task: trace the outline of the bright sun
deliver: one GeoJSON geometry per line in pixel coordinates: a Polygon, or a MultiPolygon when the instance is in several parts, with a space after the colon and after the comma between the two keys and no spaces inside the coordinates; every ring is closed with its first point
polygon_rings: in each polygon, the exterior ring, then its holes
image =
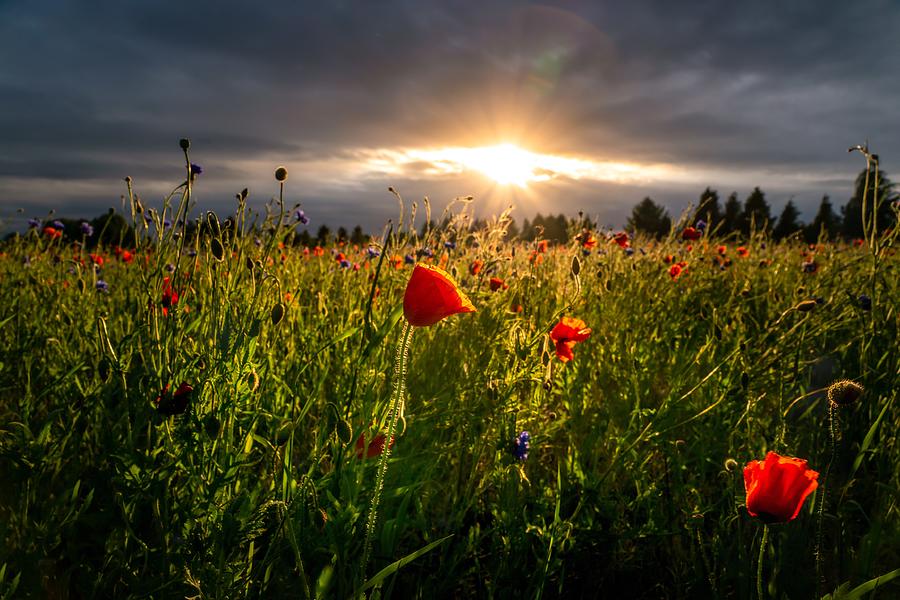
{"type": "Polygon", "coordinates": [[[525,188],[530,182],[538,179],[536,172],[541,158],[537,155],[509,143],[504,143],[493,146],[470,149],[460,160],[468,168],[479,171],[501,185],[514,185],[525,188]]]}

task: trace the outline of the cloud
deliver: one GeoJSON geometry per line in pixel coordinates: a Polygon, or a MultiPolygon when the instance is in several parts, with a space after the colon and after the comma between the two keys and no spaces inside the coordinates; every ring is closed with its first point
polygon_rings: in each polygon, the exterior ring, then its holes
{"type": "Polygon", "coordinates": [[[705,186],[749,190],[760,184],[775,205],[790,196],[809,213],[824,192],[842,202],[862,164],[844,150],[869,138],[889,175],[899,162],[900,80],[889,76],[900,57],[900,7],[888,0],[852,3],[805,0],[788,3],[769,1],[723,5],[720,1],[615,3],[572,0],[555,6],[459,1],[434,5],[404,0],[377,2],[283,2],[258,5],[236,2],[72,3],[16,0],[0,4],[0,55],[14,58],[0,63],[0,202],[6,205],[104,208],[120,194],[122,176],[131,174],[150,198],[161,198],[182,177],[183,161],[176,140],[187,135],[193,142],[192,157],[204,167],[203,207],[227,209],[237,189],[270,190],[273,166],[288,164],[297,198],[331,221],[365,216],[373,228],[390,214],[391,199],[377,200],[391,182],[450,197],[489,187],[482,176],[449,172],[433,160],[412,160],[401,170],[363,168],[374,152],[461,146],[485,146],[509,139],[538,152],[606,162],[672,166],[673,179],[608,183],[569,178],[557,169],[544,167],[546,201],[529,204],[533,210],[560,210],[574,198],[613,219],[647,193],[674,206],[695,198],[705,186]]]}

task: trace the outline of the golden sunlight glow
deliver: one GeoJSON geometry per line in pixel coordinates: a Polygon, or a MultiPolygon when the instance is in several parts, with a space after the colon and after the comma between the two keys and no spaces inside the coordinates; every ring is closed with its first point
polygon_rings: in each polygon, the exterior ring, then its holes
{"type": "Polygon", "coordinates": [[[494,145],[478,147],[448,147],[431,149],[380,150],[365,152],[365,171],[384,175],[433,178],[479,173],[499,186],[513,186],[524,189],[532,184],[557,180],[591,180],[624,183],[646,182],[657,178],[671,169],[663,165],[642,165],[631,163],[593,160],[533,152],[511,143],[506,142],[494,145]]]}

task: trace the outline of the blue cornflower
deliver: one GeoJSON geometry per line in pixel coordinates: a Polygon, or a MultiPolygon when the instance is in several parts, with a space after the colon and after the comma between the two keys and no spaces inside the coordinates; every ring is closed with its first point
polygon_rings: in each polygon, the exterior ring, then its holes
{"type": "Polygon", "coordinates": [[[305,214],[305,212],[301,209],[296,210],[294,215],[296,220],[304,225],[309,225],[309,218],[305,214]]]}
{"type": "Polygon", "coordinates": [[[870,297],[865,294],[861,294],[858,298],[859,305],[862,310],[866,311],[870,311],[872,307],[872,301],[870,297]]]}
{"type": "Polygon", "coordinates": [[[456,243],[452,241],[448,241],[444,242],[445,249],[446,248],[452,250],[456,248],[456,243]]]}
{"type": "Polygon", "coordinates": [[[346,259],[342,259],[339,264],[341,268],[350,268],[351,264],[351,262],[350,261],[346,259]]]}
{"type": "Polygon", "coordinates": [[[104,292],[108,292],[109,287],[108,283],[101,279],[98,279],[96,283],[96,289],[99,291],[104,292]]]}
{"type": "Polygon", "coordinates": [[[88,237],[93,236],[94,232],[94,228],[87,222],[82,221],[80,225],[80,229],[82,234],[88,237]]]}
{"type": "Polygon", "coordinates": [[[589,249],[585,248],[582,249],[583,256],[588,256],[592,253],[591,252],[589,249]]]}
{"type": "Polygon", "coordinates": [[[696,229],[700,230],[701,231],[705,231],[707,224],[704,220],[698,220],[696,223],[696,229]]]}
{"type": "Polygon", "coordinates": [[[197,251],[192,248],[187,251],[187,255],[190,257],[196,257],[197,255],[197,251]]]}
{"type": "Polygon", "coordinates": [[[203,170],[201,166],[191,162],[190,167],[190,172],[191,180],[195,179],[197,175],[202,174],[203,170]]]}
{"type": "Polygon", "coordinates": [[[167,263],[165,266],[165,270],[170,273],[174,272],[175,268],[175,265],[171,263],[167,263]]]}
{"type": "Polygon", "coordinates": [[[415,264],[416,261],[414,257],[410,254],[406,254],[404,258],[405,263],[410,265],[415,264]]]}
{"type": "Polygon", "coordinates": [[[65,226],[62,222],[58,220],[53,220],[52,225],[55,229],[60,230],[64,230],[65,226]]]}
{"type": "Polygon", "coordinates": [[[380,255],[380,251],[375,248],[371,247],[367,247],[367,254],[369,258],[376,258],[380,255]]]}
{"type": "Polygon", "coordinates": [[[424,247],[424,248],[417,250],[417,255],[421,257],[421,256],[425,256],[430,258],[434,256],[434,254],[432,250],[428,247],[424,247]]]}
{"type": "Polygon", "coordinates": [[[35,218],[29,218],[28,221],[29,228],[39,228],[42,224],[40,220],[35,218]]]}
{"type": "Polygon", "coordinates": [[[171,220],[167,219],[166,218],[163,222],[164,229],[167,229],[171,227],[171,220]]]}
{"type": "Polygon", "coordinates": [[[634,254],[634,249],[631,247],[627,247],[629,248],[625,248],[625,251],[626,255],[630,256],[634,254]]]}
{"type": "Polygon", "coordinates": [[[527,431],[523,431],[517,435],[514,441],[513,453],[519,461],[525,461],[528,457],[530,446],[531,434],[527,431]]]}

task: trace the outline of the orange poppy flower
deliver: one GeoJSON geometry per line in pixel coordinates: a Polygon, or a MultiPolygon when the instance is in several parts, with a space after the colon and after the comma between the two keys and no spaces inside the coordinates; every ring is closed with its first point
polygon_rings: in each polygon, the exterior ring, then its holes
{"type": "Polygon", "coordinates": [[[536,246],[537,250],[537,252],[541,253],[545,253],[547,251],[549,242],[545,239],[538,241],[536,246]]]}
{"type": "Polygon", "coordinates": [[[749,251],[746,247],[742,246],[739,246],[736,250],[739,256],[743,257],[745,258],[749,256],[749,251]]]}
{"type": "Polygon", "coordinates": [[[717,248],[718,255],[719,254],[723,256],[726,254],[727,250],[726,246],[720,244],[717,248]]]}
{"type": "Polygon", "coordinates": [[[451,276],[441,268],[420,263],[415,267],[405,290],[403,304],[404,314],[409,323],[414,326],[431,326],[449,315],[476,311],[475,307],[463,292],[459,288],[451,276]]]}
{"type": "Polygon", "coordinates": [[[483,261],[476,259],[472,261],[469,267],[470,274],[474,276],[478,275],[481,271],[483,267],[483,261]]]}
{"type": "Polygon", "coordinates": [[[683,272],[683,268],[680,264],[676,263],[670,267],[668,272],[672,280],[676,280],[681,276],[683,272]]]}
{"type": "Polygon", "coordinates": [[[748,463],[744,470],[747,510],[750,515],[759,518],[766,523],[785,523],[796,518],[807,496],[816,489],[819,473],[808,468],[806,460],[781,456],[774,452],[769,452],[763,461],[755,460],[748,463]]]}
{"type": "Polygon", "coordinates": [[[626,248],[630,246],[630,243],[628,235],[626,232],[620,232],[611,239],[622,248],[626,248]]]}
{"type": "Polygon", "coordinates": [[[585,322],[579,319],[568,317],[563,317],[550,333],[550,337],[556,344],[556,353],[558,358],[564,363],[575,358],[572,349],[576,343],[585,341],[590,337],[591,329],[586,327],[585,322]]]}

